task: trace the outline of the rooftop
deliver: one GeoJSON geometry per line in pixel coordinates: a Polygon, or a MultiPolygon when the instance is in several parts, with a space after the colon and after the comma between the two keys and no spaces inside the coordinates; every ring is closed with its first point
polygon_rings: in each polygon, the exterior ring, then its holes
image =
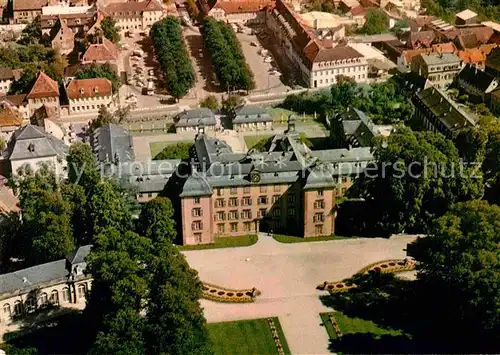
{"type": "Polygon", "coordinates": [[[460,63],[460,59],[456,54],[452,53],[433,53],[429,54],[420,54],[424,62],[428,65],[441,65],[455,63],[460,63]]]}
{"type": "Polygon", "coordinates": [[[82,62],[95,62],[114,61],[118,60],[119,54],[119,49],[115,44],[103,37],[103,42],[98,44],[93,44],[89,46],[82,58],[82,62]]]}
{"type": "Polygon", "coordinates": [[[9,144],[9,160],[26,160],[38,158],[56,156],[65,157],[68,151],[68,146],[62,141],[56,138],[52,135],[48,133],[41,127],[40,127],[29,124],[14,132],[14,134],[9,144]]]}
{"type": "Polygon", "coordinates": [[[46,74],[44,72],[40,71],[33,86],[31,90],[27,95],[27,99],[43,98],[48,97],[59,97],[59,87],[57,82],[51,78],[46,74]]]}
{"type": "Polygon", "coordinates": [[[106,124],[96,129],[91,135],[91,143],[92,149],[99,162],[116,164],[126,162],[130,162],[134,160],[134,155],[132,138],[128,130],[120,126],[113,124],[106,124]]]}
{"type": "Polygon", "coordinates": [[[101,78],[94,78],[92,79],[73,79],[66,88],[67,95],[69,99],[88,98],[95,97],[108,96],[112,95],[112,86],[111,82],[107,79],[101,78]]]}
{"type": "Polygon", "coordinates": [[[469,9],[466,9],[456,14],[456,17],[465,21],[466,21],[478,16],[478,14],[474,12],[469,9]]]}

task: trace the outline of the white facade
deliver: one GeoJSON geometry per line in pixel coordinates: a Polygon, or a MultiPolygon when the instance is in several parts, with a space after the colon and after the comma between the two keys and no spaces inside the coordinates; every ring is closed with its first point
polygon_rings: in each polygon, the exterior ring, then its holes
{"type": "Polygon", "coordinates": [[[103,106],[107,107],[109,110],[114,108],[113,98],[111,94],[106,96],[88,97],[83,98],[69,99],[69,114],[92,113],[97,113],[99,109],[103,106]]]}
{"type": "Polygon", "coordinates": [[[30,170],[34,172],[38,171],[41,167],[45,165],[50,167],[54,169],[56,176],[66,176],[67,172],[66,171],[67,163],[65,158],[54,156],[47,157],[37,158],[18,160],[10,160],[12,174],[17,175],[19,168],[29,166],[30,170]]]}
{"type": "Polygon", "coordinates": [[[338,75],[341,75],[353,78],[358,83],[363,83],[368,81],[368,75],[369,67],[365,57],[357,58],[335,61],[314,63],[312,68],[310,81],[309,82],[310,87],[326,87],[337,83],[336,79],[338,75]]]}
{"type": "Polygon", "coordinates": [[[10,89],[11,86],[13,82],[13,80],[8,79],[6,80],[1,80],[0,83],[0,93],[7,94],[10,89]]]}
{"type": "Polygon", "coordinates": [[[273,122],[271,121],[267,121],[269,122],[253,122],[249,123],[233,124],[233,129],[238,132],[243,131],[248,131],[267,130],[271,130],[273,126],[273,122]]]}
{"type": "Polygon", "coordinates": [[[123,33],[128,31],[134,33],[149,30],[154,23],[162,19],[163,15],[163,11],[145,11],[139,16],[132,14],[129,16],[122,16],[114,17],[117,25],[123,33]]]}

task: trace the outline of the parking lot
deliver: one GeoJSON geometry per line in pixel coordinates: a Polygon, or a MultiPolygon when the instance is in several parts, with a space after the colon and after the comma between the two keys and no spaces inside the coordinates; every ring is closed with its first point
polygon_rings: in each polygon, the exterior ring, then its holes
{"type": "Polygon", "coordinates": [[[250,68],[253,73],[256,86],[254,92],[282,92],[289,88],[281,82],[281,73],[271,53],[263,47],[261,43],[255,34],[235,33],[240,43],[247,62],[250,68]]]}

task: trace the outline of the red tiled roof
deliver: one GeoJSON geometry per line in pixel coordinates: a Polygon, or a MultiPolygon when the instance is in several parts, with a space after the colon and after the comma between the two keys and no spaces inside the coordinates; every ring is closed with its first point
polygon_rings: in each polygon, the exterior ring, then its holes
{"type": "Polygon", "coordinates": [[[363,6],[360,6],[352,8],[349,12],[352,16],[362,16],[366,15],[366,11],[363,6]]]}
{"type": "Polygon", "coordinates": [[[409,64],[413,58],[421,54],[428,53],[426,54],[435,53],[454,53],[458,50],[453,43],[449,42],[450,43],[436,44],[431,46],[431,48],[421,49],[416,49],[403,51],[402,55],[403,55],[407,64],[409,64]]]}
{"type": "Polygon", "coordinates": [[[105,14],[116,17],[128,17],[132,15],[136,16],[140,14],[145,11],[162,11],[163,7],[155,0],[151,0],[147,1],[132,1],[124,2],[112,3],[106,6],[103,10],[105,14]]]}
{"type": "Polygon", "coordinates": [[[253,0],[245,1],[237,0],[235,1],[219,1],[215,4],[213,8],[218,8],[223,10],[226,14],[249,13],[254,13],[263,10],[267,7],[273,4],[273,0],[253,0]]]}
{"type": "Polygon", "coordinates": [[[43,72],[40,71],[34,85],[28,95],[27,94],[27,99],[39,98],[46,97],[59,97],[59,90],[58,83],[43,72]]]}
{"type": "Polygon", "coordinates": [[[83,56],[82,61],[85,62],[91,62],[116,61],[119,56],[119,51],[116,45],[110,41],[103,37],[103,43],[90,45],[89,47],[83,56]]]}
{"type": "Polygon", "coordinates": [[[66,89],[68,98],[70,99],[83,98],[104,96],[108,96],[112,94],[112,86],[110,81],[106,79],[102,78],[96,78],[92,79],[73,79],[67,87],[66,89]]]}
{"type": "Polygon", "coordinates": [[[476,26],[472,27],[467,27],[461,28],[459,29],[461,37],[462,36],[474,34],[475,35],[478,42],[482,44],[487,43],[491,36],[493,35],[494,31],[492,28],[485,26],[476,26]]]}
{"type": "Polygon", "coordinates": [[[17,107],[21,106],[26,105],[26,94],[17,94],[15,95],[9,95],[1,97],[0,98],[1,101],[5,101],[14,106],[17,107]]]}
{"type": "Polygon", "coordinates": [[[42,7],[47,5],[48,4],[48,0],[13,0],[13,10],[15,11],[32,10],[40,10],[41,12],[42,7]]]}
{"type": "Polygon", "coordinates": [[[433,31],[422,31],[420,32],[411,32],[409,38],[409,40],[410,48],[415,49],[419,47],[421,45],[425,47],[429,47],[435,39],[435,35],[433,31]]]}
{"type": "Polygon", "coordinates": [[[479,48],[473,48],[460,51],[458,53],[459,58],[466,63],[475,64],[484,63],[488,55],[493,49],[497,47],[495,44],[487,44],[477,47],[479,48]]]}
{"type": "Polygon", "coordinates": [[[323,48],[316,42],[318,41],[314,41],[304,49],[304,54],[310,63],[319,62],[334,61],[339,60],[359,58],[364,57],[353,48],[346,45],[339,45],[335,47],[331,48],[323,48]]]}

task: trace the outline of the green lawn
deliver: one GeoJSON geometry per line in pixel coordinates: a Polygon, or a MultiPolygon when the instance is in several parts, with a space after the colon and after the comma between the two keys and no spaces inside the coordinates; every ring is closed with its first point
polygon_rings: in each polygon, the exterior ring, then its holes
{"type": "Polygon", "coordinates": [[[251,149],[252,147],[258,143],[263,140],[268,140],[273,135],[247,135],[249,136],[244,136],[244,140],[247,146],[247,149],[251,149]]]}
{"type": "MultiPolygon", "coordinates": [[[[277,354],[276,346],[268,323],[267,318],[259,319],[230,322],[214,323],[207,325],[210,336],[213,342],[214,353],[217,355],[225,354],[230,355],[240,354],[251,355],[277,354]]],[[[278,318],[273,318],[275,326],[278,332],[285,354],[290,354],[290,352],[280,324],[278,318]]]]}
{"type": "Polygon", "coordinates": [[[194,142],[192,141],[161,141],[159,142],[154,142],[150,143],[151,158],[152,157],[153,158],[159,153],[167,146],[170,145],[174,145],[180,143],[184,143],[191,144],[194,142]]]}
{"type": "Polygon", "coordinates": [[[314,117],[315,116],[311,115],[306,114],[306,115],[282,108],[276,107],[269,109],[269,112],[275,121],[280,121],[285,122],[287,121],[289,116],[291,115],[295,115],[298,119],[302,119],[305,117],[306,119],[310,119],[314,117]]]}
{"type": "MultiPolygon", "coordinates": [[[[391,329],[379,327],[378,325],[371,321],[365,320],[358,318],[352,318],[347,316],[340,312],[335,312],[335,318],[343,334],[364,333],[369,333],[373,334],[377,336],[384,335],[390,335],[394,336],[403,335],[402,331],[395,329],[391,329]]],[[[336,339],[337,336],[329,319],[329,317],[332,312],[327,313],[319,313],[330,339],[336,339]]]]}
{"type": "Polygon", "coordinates": [[[333,236],[329,236],[311,237],[307,238],[294,236],[275,234],[274,233],[273,238],[277,241],[283,243],[298,243],[307,242],[326,241],[335,240],[350,239],[347,237],[333,236]]]}
{"type": "Polygon", "coordinates": [[[258,235],[244,235],[246,236],[228,237],[219,237],[215,238],[215,244],[194,245],[184,246],[179,246],[179,249],[185,251],[193,250],[214,249],[219,248],[242,247],[250,246],[254,244],[258,241],[258,235]]]}

